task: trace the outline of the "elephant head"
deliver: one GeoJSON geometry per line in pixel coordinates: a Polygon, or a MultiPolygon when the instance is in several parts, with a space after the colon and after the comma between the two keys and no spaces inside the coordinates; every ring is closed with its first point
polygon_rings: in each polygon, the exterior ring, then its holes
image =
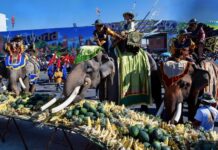
{"type": "Polygon", "coordinates": [[[187,66],[184,74],[176,77],[172,80],[171,84],[165,85],[164,103],[166,111],[166,120],[171,122],[172,123],[178,122],[181,116],[182,112],[182,104],[184,100],[188,100],[187,101],[189,105],[189,116],[194,116],[195,112],[197,108],[197,99],[200,91],[206,87],[209,83],[210,79],[210,76],[208,72],[204,70],[198,68],[194,65],[189,63],[187,66]]]}
{"type": "MultiPolygon", "coordinates": [[[[61,110],[74,101],[75,102],[84,98],[84,95],[87,89],[92,88],[96,88],[99,84],[103,78],[110,76],[112,82],[115,72],[115,68],[114,64],[113,59],[109,57],[101,52],[99,52],[95,57],[90,60],[77,64],[74,68],[69,74],[64,84],[63,94],[65,98],[65,101],[60,105],[52,109],[53,113],[57,112],[61,110]]],[[[49,104],[44,107],[40,108],[43,110],[48,106],[53,104],[52,103],[56,101],[60,96],[58,96],[49,104]]]]}

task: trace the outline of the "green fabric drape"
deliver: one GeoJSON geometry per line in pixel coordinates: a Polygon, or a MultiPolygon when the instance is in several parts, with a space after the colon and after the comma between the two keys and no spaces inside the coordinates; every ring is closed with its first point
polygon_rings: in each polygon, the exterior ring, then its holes
{"type": "Polygon", "coordinates": [[[135,55],[131,54],[133,53],[126,52],[122,53],[118,50],[118,62],[120,78],[120,99],[119,103],[127,106],[143,104],[149,104],[151,103],[151,99],[150,70],[150,66],[148,58],[146,53],[144,50],[140,49],[138,53],[135,55]]]}
{"type": "Polygon", "coordinates": [[[104,50],[102,47],[98,46],[81,46],[80,49],[80,51],[75,60],[75,64],[77,64],[91,59],[96,56],[97,56],[97,55],[99,52],[104,50]]]}

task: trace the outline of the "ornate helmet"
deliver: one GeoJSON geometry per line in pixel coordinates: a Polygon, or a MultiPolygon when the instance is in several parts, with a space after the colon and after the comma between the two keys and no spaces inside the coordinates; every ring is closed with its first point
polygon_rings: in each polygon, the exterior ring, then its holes
{"type": "Polygon", "coordinates": [[[25,49],[23,42],[23,39],[21,35],[17,35],[10,40],[10,41],[5,44],[5,50],[9,52],[10,53],[14,53],[12,52],[16,49],[20,49],[19,50],[21,54],[25,49]]]}

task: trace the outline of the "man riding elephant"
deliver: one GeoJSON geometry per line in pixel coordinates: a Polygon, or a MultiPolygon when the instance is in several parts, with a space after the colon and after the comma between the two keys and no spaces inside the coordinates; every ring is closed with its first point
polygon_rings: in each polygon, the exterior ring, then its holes
{"type": "Polygon", "coordinates": [[[188,28],[187,29],[188,32],[192,32],[191,33],[190,37],[192,41],[196,44],[195,53],[197,54],[198,58],[198,59],[202,59],[204,51],[205,36],[206,38],[205,32],[201,24],[199,24],[197,20],[194,18],[195,19],[191,19],[188,24],[189,24],[188,28]]]}
{"type": "Polygon", "coordinates": [[[151,103],[152,97],[151,99],[152,94],[155,96],[155,100],[159,96],[161,92],[154,94],[152,92],[154,91],[155,92],[160,88],[158,83],[153,83],[154,87],[151,87],[151,79],[156,79],[157,82],[159,81],[157,70],[157,66],[153,58],[146,52],[141,48],[141,41],[143,34],[136,31],[134,27],[131,25],[133,21],[134,15],[128,12],[123,14],[125,20],[129,20],[128,24],[125,24],[122,33],[123,38],[121,40],[115,41],[115,47],[113,51],[113,56],[115,63],[116,72],[114,80],[114,83],[110,89],[111,94],[109,94],[109,99],[114,100],[119,104],[123,104],[127,106],[145,105],[151,103]],[[153,91],[151,89],[154,88],[153,91]],[[156,90],[155,87],[156,85],[156,90]]]}
{"type": "Polygon", "coordinates": [[[188,30],[180,30],[177,38],[173,40],[172,44],[170,48],[171,54],[172,52],[172,58],[170,58],[176,61],[183,60],[185,60],[192,61],[192,60],[191,56],[195,48],[195,44],[194,43],[191,39],[187,37],[187,36],[192,33],[188,32],[186,31],[188,30]]]}
{"type": "Polygon", "coordinates": [[[102,22],[102,21],[98,19],[99,20],[96,20],[94,24],[96,29],[93,33],[95,41],[96,41],[97,45],[103,47],[106,52],[109,53],[109,35],[113,37],[114,38],[121,38],[121,36],[115,32],[110,29],[110,28],[105,26],[102,22]]]}

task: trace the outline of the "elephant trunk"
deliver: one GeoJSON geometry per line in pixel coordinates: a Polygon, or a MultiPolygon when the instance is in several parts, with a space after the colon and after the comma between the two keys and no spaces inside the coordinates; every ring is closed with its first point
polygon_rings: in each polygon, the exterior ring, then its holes
{"type": "Polygon", "coordinates": [[[70,96],[72,92],[77,86],[81,86],[84,85],[85,81],[86,73],[84,71],[85,64],[83,63],[81,63],[77,65],[69,74],[64,84],[64,86],[63,93],[66,98],[70,96]]]}
{"type": "Polygon", "coordinates": [[[172,120],[170,121],[174,122],[176,118],[177,121],[179,117],[180,119],[181,113],[180,108],[181,108],[183,100],[182,92],[179,86],[175,84],[173,85],[172,85],[166,89],[164,98],[164,102],[166,110],[167,117],[166,115],[167,122],[168,121],[172,120]]]}

